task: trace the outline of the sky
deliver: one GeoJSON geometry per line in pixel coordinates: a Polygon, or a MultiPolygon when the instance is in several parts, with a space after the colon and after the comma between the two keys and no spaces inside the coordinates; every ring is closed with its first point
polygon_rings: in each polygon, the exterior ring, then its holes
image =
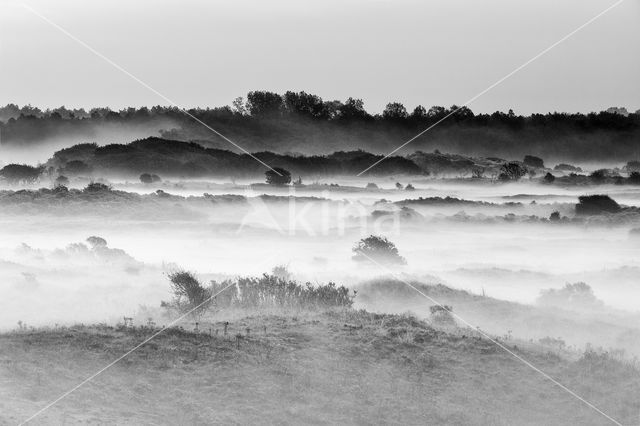
{"type": "MultiPolygon", "coordinates": [[[[362,98],[368,111],[380,112],[389,101],[402,102],[410,111],[417,105],[461,105],[611,5],[615,0],[343,0],[211,0],[137,1],[23,0],[31,8],[111,60],[154,90],[145,87],[23,6],[21,1],[0,0],[0,103],[30,104],[43,108],[108,106],[115,109],[132,106],[176,104],[185,107],[224,106],[251,90],[306,91],[326,99],[362,98]]],[[[620,105],[633,112],[640,108],[640,0],[626,1],[468,105],[477,113],[513,109],[517,114],[597,111],[620,105]]]]}

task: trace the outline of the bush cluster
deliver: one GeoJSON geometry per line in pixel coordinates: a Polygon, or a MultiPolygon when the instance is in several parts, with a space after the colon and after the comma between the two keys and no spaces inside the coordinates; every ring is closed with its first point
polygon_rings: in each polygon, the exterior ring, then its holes
{"type": "Polygon", "coordinates": [[[204,287],[191,272],[180,271],[169,275],[175,299],[171,302],[163,302],[162,306],[185,313],[197,306],[201,305],[206,309],[209,305],[208,299],[212,299],[210,304],[220,309],[237,308],[275,308],[310,309],[347,308],[352,306],[355,296],[355,291],[352,295],[345,286],[338,286],[332,282],[320,285],[313,285],[309,282],[302,284],[292,280],[272,275],[265,274],[261,277],[249,277],[227,280],[221,282],[211,281],[210,286],[204,287]]]}

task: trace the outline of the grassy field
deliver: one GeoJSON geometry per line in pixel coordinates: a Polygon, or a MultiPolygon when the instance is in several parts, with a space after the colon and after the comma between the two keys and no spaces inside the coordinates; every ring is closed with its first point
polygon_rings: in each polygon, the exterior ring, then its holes
{"type": "MultiPolygon", "coordinates": [[[[338,311],[272,315],[219,314],[212,323],[201,323],[199,333],[171,328],[36,418],[32,424],[331,424],[611,424],[608,420],[471,330],[455,328],[438,329],[411,316],[374,314],[349,309],[338,311]],[[226,337],[223,324],[229,322],[226,337]]],[[[0,423],[17,424],[155,332],[150,327],[116,328],[105,326],[79,326],[45,330],[18,331],[0,335],[0,423]]],[[[637,424],[640,419],[640,375],[634,367],[605,355],[558,356],[533,345],[513,340],[505,343],[515,352],[550,374],[623,424],[637,424]]]]}

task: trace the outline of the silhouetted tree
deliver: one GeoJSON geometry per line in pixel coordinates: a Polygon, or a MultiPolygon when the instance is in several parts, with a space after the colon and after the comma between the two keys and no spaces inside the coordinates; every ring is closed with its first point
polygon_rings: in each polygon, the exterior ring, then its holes
{"type": "Polygon", "coordinates": [[[427,112],[425,108],[421,105],[417,105],[419,106],[416,106],[411,114],[410,118],[415,121],[423,121],[426,117],[427,119],[427,112]]]}
{"type": "Polygon", "coordinates": [[[283,109],[283,100],[282,96],[276,93],[265,91],[253,91],[248,93],[247,98],[247,108],[250,114],[255,117],[272,117],[280,115],[283,109]]]}
{"type": "Polygon", "coordinates": [[[185,271],[179,271],[168,274],[174,298],[171,302],[163,302],[162,307],[172,308],[183,314],[188,312],[194,318],[200,318],[213,302],[211,288],[205,288],[192,273],[185,271]]]}
{"type": "Polygon", "coordinates": [[[287,112],[315,118],[324,118],[327,116],[323,100],[319,96],[308,94],[304,91],[298,92],[287,91],[284,96],[284,105],[287,112]]]}
{"type": "Polygon", "coordinates": [[[397,102],[393,102],[387,104],[381,116],[386,120],[395,121],[401,121],[407,118],[408,114],[406,109],[402,103],[397,102]]]}
{"type": "Polygon", "coordinates": [[[373,261],[385,264],[406,264],[406,260],[400,255],[395,245],[385,237],[372,235],[360,240],[352,250],[354,253],[353,260],[358,261],[373,261]]]}
{"type": "Polygon", "coordinates": [[[360,120],[370,117],[366,110],[364,108],[364,102],[360,99],[355,99],[350,97],[340,108],[340,113],[339,115],[340,119],[345,121],[360,120]]]}

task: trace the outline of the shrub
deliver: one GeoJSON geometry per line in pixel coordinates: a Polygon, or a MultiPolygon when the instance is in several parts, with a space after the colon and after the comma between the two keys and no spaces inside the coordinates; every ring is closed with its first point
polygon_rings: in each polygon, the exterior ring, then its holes
{"type": "Polygon", "coordinates": [[[553,211],[555,212],[552,212],[549,218],[550,221],[555,222],[559,221],[561,217],[560,218],[560,213],[557,211],[553,211]]]}
{"type": "Polygon", "coordinates": [[[554,168],[555,171],[559,171],[578,172],[582,172],[582,169],[579,167],[564,163],[557,164],[554,168]]]}
{"type": "Polygon", "coordinates": [[[103,238],[96,236],[91,236],[86,239],[87,243],[89,243],[92,248],[105,247],[107,246],[107,241],[103,238]]]}
{"type": "Polygon", "coordinates": [[[509,162],[501,166],[499,175],[498,179],[502,181],[516,181],[523,177],[527,173],[527,169],[519,163],[515,162],[509,162]]]}
{"type": "Polygon", "coordinates": [[[291,181],[291,173],[284,169],[276,166],[273,170],[267,170],[265,173],[266,179],[266,183],[273,185],[288,185],[291,181]]]}
{"type": "Polygon", "coordinates": [[[37,181],[43,171],[43,167],[35,167],[23,164],[10,164],[0,169],[0,177],[11,183],[33,183],[37,181]]]}
{"type": "Polygon", "coordinates": [[[550,184],[554,182],[556,178],[555,177],[554,175],[548,172],[547,172],[543,179],[544,182],[550,184]]]}
{"type": "Polygon", "coordinates": [[[367,184],[365,188],[368,189],[379,189],[378,185],[374,183],[370,182],[368,183],[367,184]]]}
{"type": "Polygon", "coordinates": [[[409,183],[409,184],[406,185],[405,190],[410,191],[414,191],[415,189],[413,185],[409,183]]]}
{"type": "Polygon", "coordinates": [[[435,305],[430,307],[431,317],[432,322],[439,325],[446,326],[456,326],[455,320],[452,314],[452,307],[447,305],[435,305]]]}
{"type": "Polygon", "coordinates": [[[192,273],[185,271],[171,272],[168,275],[171,285],[173,296],[172,302],[162,302],[163,307],[174,309],[182,314],[192,311],[190,315],[195,318],[199,318],[212,303],[212,288],[205,288],[192,273]]]}
{"type": "Polygon", "coordinates": [[[219,282],[213,280],[207,289],[189,272],[182,271],[169,274],[174,296],[172,302],[162,302],[161,306],[184,314],[197,307],[194,312],[194,316],[199,317],[212,306],[222,309],[250,309],[261,308],[306,309],[348,308],[352,306],[355,296],[355,292],[351,295],[346,287],[337,285],[331,282],[323,285],[313,285],[308,282],[303,285],[292,280],[266,274],[259,278],[241,278],[219,282]]]}
{"type": "Polygon", "coordinates": [[[621,208],[618,203],[606,195],[591,195],[587,196],[579,196],[579,202],[576,206],[576,214],[586,215],[606,213],[614,213],[619,212],[621,208]]]}
{"type": "Polygon", "coordinates": [[[617,169],[599,169],[589,174],[589,179],[595,183],[602,183],[612,178],[615,182],[622,183],[622,179],[619,174],[617,169]]]}
{"type": "Polygon", "coordinates": [[[102,183],[96,182],[90,182],[84,189],[85,192],[95,192],[110,191],[111,187],[108,185],[102,183]]]}
{"type": "Polygon", "coordinates": [[[346,287],[337,285],[331,282],[327,284],[315,286],[308,282],[303,285],[293,280],[280,278],[274,275],[264,275],[259,278],[240,278],[234,281],[211,282],[211,293],[216,294],[231,284],[235,284],[230,288],[216,296],[215,305],[220,308],[245,308],[250,309],[259,308],[310,309],[347,308],[352,306],[356,294],[350,295],[346,287]]]}
{"type": "Polygon", "coordinates": [[[529,155],[525,155],[524,159],[523,161],[524,165],[537,168],[544,168],[544,164],[543,159],[540,158],[535,156],[529,155]]]}
{"type": "Polygon", "coordinates": [[[402,265],[406,264],[406,260],[400,255],[395,245],[385,237],[372,235],[360,240],[352,250],[354,253],[353,260],[358,261],[373,261],[385,264],[398,264],[402,265]]]}
{"type": "Polygon", "coordinates": [[[568,282],[562,289],[550,289],[541,291],[540,295],[537,300],[537,303],[544,306],[568,309],[589,310],[587,309],[602,308],[603,302],[596,298],[590,286],[583,282],[577,282],[572,284],[568,282]]]}
{"type": "Polygon", "coordinates": [[[140,175],[139,179],[142,183],[147,184],[149,184],[162,181],[161,180],[161,179],[158,175],[154,174],[144,173],[140,175]]]}

